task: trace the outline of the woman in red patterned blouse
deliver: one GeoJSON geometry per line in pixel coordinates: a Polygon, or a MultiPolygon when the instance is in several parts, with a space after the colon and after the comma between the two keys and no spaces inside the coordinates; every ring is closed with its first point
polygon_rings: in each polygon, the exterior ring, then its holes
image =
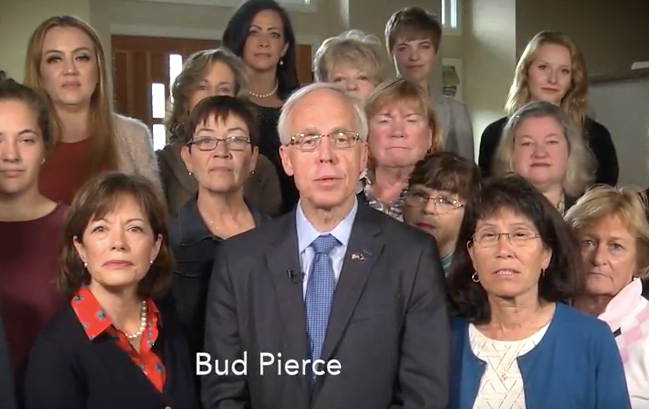
{"type": "Polygon", "coordinates": [[[77,194],[70,209],[65,228],[64,245],[58,282],[69,302],[42,331],[29,359],[25,385],[26,408],[134,408],[198,408],[198,403],[188,344],[181,325],[175,322],[173,316],[165,315],[152,301],[166,292],[171,277],[172,259],[168,245],[167,212],[155,185],[144,177],[109,171],[89,181],[77,194]]]}

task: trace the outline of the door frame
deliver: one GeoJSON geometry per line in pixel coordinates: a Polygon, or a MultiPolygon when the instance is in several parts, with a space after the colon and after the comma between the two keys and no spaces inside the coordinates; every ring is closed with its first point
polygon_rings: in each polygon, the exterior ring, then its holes
{"type": "MultiPolygon", "coordinates": [[[[157,26],[153,25],[125,24],[110,24],[110,35],[118,35],[152,37],[161,37],[208,40],[222,40],[223,30],[219,29],[207,29],[188,27],[157,26]]],[[[323,40],[320,36],[312,35],[304,35],[296,34],[296,43],[311,46],[312,59],[323,40]]]]}

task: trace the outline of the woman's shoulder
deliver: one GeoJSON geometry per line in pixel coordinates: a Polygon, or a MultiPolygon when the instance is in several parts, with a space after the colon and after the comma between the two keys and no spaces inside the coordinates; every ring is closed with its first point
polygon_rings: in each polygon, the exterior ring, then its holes
{"type": "Polygon", "coordinates": [[[77,347],[75,340],[78,339],[77,335],[82,334],[82,328],[73,311],[69,303],[65,303],[50,319],[46,324],[42,326],[40,330],[34,346],[35,349],[48,350],[73,350],[77,347]]]}
{"type": "Polygon", "coordinates": [[[558,301],[553,322],[560,331],[555,331],[555,334],[573,339],[581,337],[585,339],[597,339],[603,336],[609,337],[613,337],[610,327],[603,321],[595,317],[586,314],[564,303],[558,301]]]}
{"type": "Polygon", "coordinates": [[[508,117],[503,117],[493,122],[486,126],[482,134],[482,138],[487,138],[491,137],[499,139],[504,128],[508,120],[508,117]]]}
{"type": "Polygon", "coordinates": [[[116,132],[120,135],[130,136],[141,135],[145,135],[149,138],[149,130],[147,126],[140,120],[115,113],[113,116],[113,121],[115,128],[116,132]]]}

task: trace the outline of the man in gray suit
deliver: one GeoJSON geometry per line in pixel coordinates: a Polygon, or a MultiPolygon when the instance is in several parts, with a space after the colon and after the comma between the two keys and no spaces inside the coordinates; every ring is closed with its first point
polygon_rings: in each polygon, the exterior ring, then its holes
{"type": "Polygon", "coordinates": [[[205,409],[247,408],[256,409],[348,409],[445,408],[448,402],[450,337],[443,275],[435,241],[427,235],[356,201],[355,188],[361,172],[366,166],[368,125],[362,106],[334,84],[318,83],[298,90],[284,105],[278,126],[281,143],[280,154],[285,172],[294,177],[301,199],[293,212],[223,242],[216,256],[208,297],[205,353],[197,354],[197,373],[203,375],[202,399],[205,409]]]}
{"type": "Polygon", "coordinates": [[[475,162],[475,153],[472,125],[466,107],[462,102],[444,95],[430,87],[429,76],[436,63],[442,36],[442,27],[434,15],[419,7],[408,7],[394,13],[386,24],[385,33],[385,38],[389,54],[393,61],[398,75],[419,84],[429,92],[438,121],[443,129],[445,151],[449,151],[475,162]]]}

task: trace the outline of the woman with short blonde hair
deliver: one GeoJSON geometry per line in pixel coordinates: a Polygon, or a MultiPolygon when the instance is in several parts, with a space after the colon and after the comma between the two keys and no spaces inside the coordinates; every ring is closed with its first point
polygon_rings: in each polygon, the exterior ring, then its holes
{"type": "MultiPolygon", "coordinates": [[[[181,158],[181,150],[186,144],[186,135],[183,136],[184,124],[195,106],[204,99],[211,96],[226,95],[247,99],[248,93],[248,81],[240,58],[224,47],[199,51],[193,54],[186,60],[180,73],[176,78],[171,88],[173,102],[169,107],[165,122],[170,136],[170,143],[156,153],[158,160],[162,182],[170,215],[175,215],[197,194],[198,184],[195,178],[190,174],[181,158]]],[[[278,175],[271,161],[263,155],[257,155],[252,166],[252,172],[246,180],[244,188],[246,198],[263,212],[272,216],[277,215],[281,209],[282,199],[278,175]]]]}
{"type": "Polygon", "coordinates": [[[518,173],[532,183],[563,214],[590,185],[594,177],[592,156],[575,126],[566,113],[561,108],[546,102],[532,102],[519,109],[508,121],[494,159],[494,175],[500,175],[512,171],[518,173]]]}
{"type": "Polygon", "coordinates": [[[579,238],[586,281],[585,292],[573,301],[576,308],[607,323],[615,336],[624,367],[632,407],[643,407],[649,399],[649,393],[646,386],[649,382],[649,365],[646,359],[649,348],[649,302],[642,294],[643,288],[642,279],[649,277],[649,225],[645,213],[645,198],[641,190],[633,187],[616,188],[607,186],[599,186],[588,191],[566,215],[566,219],[579,238]]]}
{"type": "Polygon", "coordinates": [[[575,43],[564,33],[556,31],[542,31],[535,35],[528,44],[518,62],[505,107],[506,117],[500,119],[487,126],[482,135],[480,144],[479,163],[483,176],[490,176],[493,171],[494,156],[502,135],[503,129],[508,120],[516,111],[532,101],[551,103],[563,109],[571,119],[584,140],[594,155],[596,168],[595,183],[616,185],[619,174],[619,169],[615,148],[609,130],[588,116],[588,77],[584,57],[575,43]]]}
{"type": "Polygon", "coordinates": [[[315,81],[320,82],[329,82],[338,83],[345,87],[348,92],[362,100],[366,99],[376,86],[382,82],[382,71],[385,58],[385,52],[378,38],[358,30],[351,30],[325,40],[316,52],[313,63],[315,81]]]}
{"type": "Polygon", "coordinates": [[[416,163],[431,152],[443,151],[443,136],[429,97],[425,90],[410,80],[400,78],[380,84],[366,101],[366,112],[369,123],[368,143],[370,159],[367,171],[362,175],[359,190],[360,198],[373,207],[399,220],[403,220],[403,207],[407,191],[408,179],[416,163]]]}
{"type": "Polygon", "coordinates": [[[103,171],[115,170],[144,175],[159,185],[158,167],[153,152],[150,132],[142,122],[116,114],[112,108],[111,88],[104,50],[98,35],[89,24],[74,16],[54,16],[41,23],[36,29],[29,40],[25,67],[25,84],[35,89],[44,96],[50,108],[51,118],[51,131],[55,144],[41,172],[40,183],[42,193],[50,199],[70,204],[75,193],[87,179],[103,171]]]}

